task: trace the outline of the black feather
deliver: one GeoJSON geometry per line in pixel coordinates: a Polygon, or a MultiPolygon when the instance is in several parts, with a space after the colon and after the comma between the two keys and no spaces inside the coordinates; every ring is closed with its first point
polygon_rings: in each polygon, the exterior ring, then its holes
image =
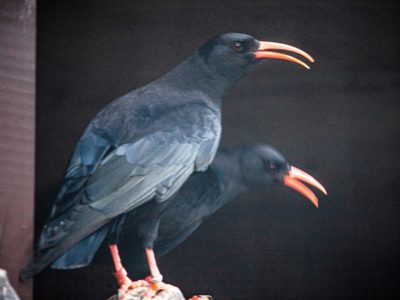
{"type": "MultiPolygon", "coordinates": [[[[220,112],[221,100],[254,61],[250,48],[248,53],[235,53],[228,44],[239,38],[251,41],[255,47],[258,43],[253,37],[241,34],[224,34],[207,44],[207,57],[197,52],[161,78],[127,94],[109,104],[92,119],[78,143],[68,166],[63,183],[58,194],[49,218],[40,236],[36,251],[37,255],[21,272],[21,278],[26,279],[39,272],[81,241],[124,214],[154,199],[158,202],[163,202],[173,195],[194,171],[204,171],[212,161],[219,143],[221,128],[220,112]]],[[[104,235],[99,234],[96,243],[104,235]]]]}

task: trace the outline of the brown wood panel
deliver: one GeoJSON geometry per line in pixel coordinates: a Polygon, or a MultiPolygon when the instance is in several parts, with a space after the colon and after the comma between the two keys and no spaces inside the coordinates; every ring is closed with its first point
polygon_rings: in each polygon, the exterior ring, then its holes
{"type": "Polygon", "coordinates": [[[33,235],[34,188],[34,158],[35,78],[35,44],[36,22],[35,0],[3,0],[0,4],[0,267],[8,271],[11,282],[22,299],[32,299],[32,283],[21,284],[18,280],[18,272],[22,265],[26,263],[31,254],[33,235]]]}

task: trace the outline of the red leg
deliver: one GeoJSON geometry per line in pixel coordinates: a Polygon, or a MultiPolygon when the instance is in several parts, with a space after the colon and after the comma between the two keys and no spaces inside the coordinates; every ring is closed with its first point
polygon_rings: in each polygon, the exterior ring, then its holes
{"type": "Polygon", "coordinates": [[[148,286],[147,282],[143,280],[133,282],[127,275],[127,273],[123,266],[121,262],[121,257],[120,259],[118,248],[116,244],[110,244],[109,247],[113,261],[114,265],[115,272],[114,274],[116,278],[119,285],[118,296],[119,294],[119,299],[123,299],[125,295],[128,290],[138,288],[136,287],[145,286],[149,287],[148,286]]]}
{"type": "Polygon", "coordinates": [[[111,254],[113,260],[115,273],[114,274],[117,280],[119,285],[121,286],[124,284],[128,284],[132,281],[128,278],[127,273],[123,266],[121,262],[121,257],[120,259],[118,248],[116,244],[110,244],[109,247],[111,254]]]}
{"type": "Polygon", "coordinates": [[[151,274],[151,281],[156,282],[161,282],[163,279],[163,277],[158,268],[154,252],[152,248],[146,248],[146,253],[147,259],[151,274]]]}
{"type": "Polygon", "coordinates": [[[166,289],[166,285],[162,282],[163,278],[158,268],[154,252],[152,248],[146,248],[145,250],[149,267],[151,275],[145,279],[150,283],[150,288],[147,292],[145,296],[145,299],[151,299],[161,291],[165,289],[166,289]]]}

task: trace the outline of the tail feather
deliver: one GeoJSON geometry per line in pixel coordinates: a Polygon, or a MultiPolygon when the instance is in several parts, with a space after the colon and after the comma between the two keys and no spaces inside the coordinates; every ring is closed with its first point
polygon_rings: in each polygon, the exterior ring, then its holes
{"type": "Polygon", "coordinates": [[[76,244],[71,248],[69,250],[61,245],[44,250],[31,260],[20,272],[20,281],[27,281],[52,263],[52,268],[59,269],[71,269],[83,267],[89,264],[93,258],[94,255],[105,238],[109,230],[108,226],[104,226],[95,233],[87,237],[76,244]]]}
{"type": "Polygon", "coordinates": [[[35,275],[42,271],[45,268],[60,255],[60,254],[53,250],[54,249],[50,249],[45,252],[38,255],[31,260],[25,267],[21,269],[19,276],[20,280],[22,281],[26,281],[33,277],[35,275]]]}
{"type": "Polygon", "coordinates": [[[86,218],[81,218],[63,229],[66,231],[61,231],[49,239],[51,241],[44,240],[39,247],[38,254],[20,271],[20,280],[25,281],[34,276],[56,260],[65,253],[80,243],[81,241],[84,242],[87,237],[99,230],[102,233],[97,236],[103,240],[106,235],[108,230],[108,226],[104,226],[110,220],[105,216],[98,213],[89,207],[84,207],[82,210],[82,214],[86,218]],[[107,228],[104,232],[103,233],[103,228],[107,228]],[[68,235],[63,233],[68,232],[68,235]]]}
{"type": "Polygon", "coordinates": [[[106,237],[109,231],[109,224],[107,224],[75,245],[52,263],[51,267],[55,269],[71,269],[78,268],[86,266],[90,264],[99,247],[106,237]]]}

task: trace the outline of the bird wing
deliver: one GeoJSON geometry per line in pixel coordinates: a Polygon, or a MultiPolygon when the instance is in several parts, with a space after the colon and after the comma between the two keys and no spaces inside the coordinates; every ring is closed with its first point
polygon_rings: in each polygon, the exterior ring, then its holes
{"type": "Polygon", "coordinates": [[[157,256],[162,256],[170,251],[189,237],[203,222],[207,218],[223,205],[224,201],[221,188],[221,183],[214,170],[210,167],[206,172],[193,174],[185,183],[179,191],[171,198],[169,203],[161,215],[160,222],[160,227],[157,239],[155,242],[155,252],[157,256]]]}
{"type": "Polygon", "coordinates": [[[115,149],[113,142],[109,139],[107,131],[98,127],[92,122],[86,129],[76,146],[73,154],[69,162],[61,188],[60,188],[54,203],[47,223],[61,215],[75,205],[76,205],[80,198],[78,195],[85,186],[90,176],[94,174],[98,166],[104,159],[108,153],[115,149]]]}
{"type": "MultiPolygon", "coordinates": [[[[131,120],[126,122],[122,122],[118,119],[118,115],[114,116],[115,122],[96,119],[88,126],[76,147],[67,169],[63,183],[57,196],[49,219],[53,219],[75,205],[79,198],[79,193],[87,187],[89,179],[92,187],[91,198],[99,198],[94,189],[106,183],[107,188],[101,190],[104,194],[114,189],[120,184],[109,182],[113,178],[108,172],[113,168],[113,172],[125,175],[124,171],[130,172],[129,176],[125,176],[132,183],[134,178],[139,181],[154,165],[159,164],[163,167],[181,163],[186,159],[194,162],[194,171],[204,171],[212,161],[215,155],[219,142],[221,130],[220,121],[220,111],[210,108],[201,103],[192,102],[180,107],[163,113],[144,129],[142,124],[137,124],[131,120]],[[123,142],[116,141],[116,136],[121,135],[118,131],[127,132],[128,138],[119,137],[123,142]],[[115,123],[131,123],[132,131],[126,124],[112,125],[115,123]],[[139,128],[141,128],[141,132],[134,132],[139,128]],[[130,136],[130,132],[136,133],[130,136]],[[192,157],[184,157],[191,154],[192,157]],[[96,179],[100,181],[95,184],[96,179]],[[130,171],[131,166],[135,167],[130,171]],[[137,175],[136,179],[133,175],[137,175]]],[[[173,176],[169,185],[174,184],[173,176]]],[[[142,123],[147,123],[138,117],[142,123]]],[[[168,198],[168,193],[163,198],[168,198]]],[[[124,111],[129,110],[125,106],[124,111]]]]}
{"type": "Polygon", "coordinates": [[[54,215],[65,211],[65,207],[75,207],[78,203],[85,204],[110,218],[130,210],[153,198],[160,202],[169,198],[186,180],[194,170],[204,170],[211,162],[215,154],[220,136],[220,129],[219,116],[206,107],[193,105],[174,112],[175,119],[169,118],[168,114],[162,117],[160,122],[165,124],[165,129],[156,131],[130,143],[125,143],[116,147],[111,145],[104,137],[105,133],[96,128],[86,131],[78,146],[67,172],[67,180],[61,191],[54,209],[54,215]],[[168,123],[174,123],[170,127],[168,123]]]}
{"type": "Polygon", "coordinates": [[[168,253],[173,249],[184,241],[195,231],[196,231],[203,222],[203,220],[198,220],[198,221],[188,224],[187,227],[180,230],[179,234],[177,234],[172,238],[160,241],[157,241],[155,247],[155,252],[158,258],[159,257],[163,256],[168,253]]]}
{"type": "Polygon", "coordinates": [[[36,266],[23,272],[21,276],[26,278],[35,274],[81,240],[96,231],[115,217],[131,210],[152,199],[160,202],[164,201],[177,191],[194,170],[204,170],[214,157],[220,137],[220,130],[219,116],[209,109],[204,107],[193,107],[193,110],[186,110],[181,112],[182,118],[178,125],[168,126],[168,118],[161,118],[165,120],[165,129],[156,131],[130,143],[126,143],[116,146],[109,143],[107,139],[92,128],[87,130],[77,146],[67,171],[66,178],[52,211],[51,216],[39,240],[38,251],[42,254],[30,264],[36,266]]]}

